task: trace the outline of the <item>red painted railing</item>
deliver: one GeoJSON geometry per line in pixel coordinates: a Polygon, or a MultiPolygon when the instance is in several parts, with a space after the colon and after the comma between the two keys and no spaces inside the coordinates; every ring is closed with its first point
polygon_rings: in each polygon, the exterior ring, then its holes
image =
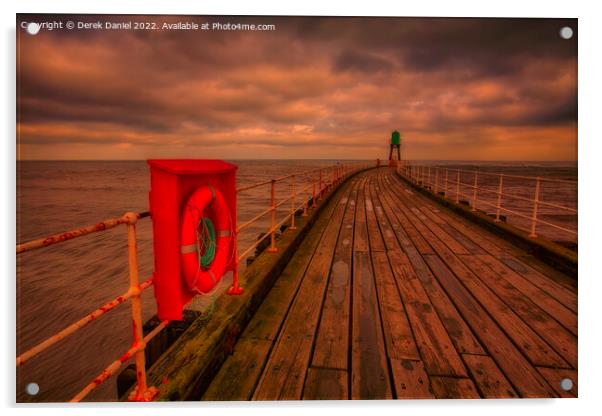
{"type": "MultiPolygon", "coordinates": [[[[108,302],[20,355],[16,359],[16,367],[20,366],[58,342],[66,338],[125,302],[130,300],[133,331],[133,340],[129,349],[106,368],[77,394],[70,401],[77,402],[82,400],[99,385],[117,372],[124,362],[134,357],[136,366],[137,384],[129,399],[135,401],[151,401],[158,392],[156,387],[148,386],[146,380],[146,369],[145,348],[149,341],[168,325],[170,321],[164,321],[151,332],[144,337],[140,297],[142,292],[153,284],[152,278],[140,283],[138,273],[136,226],[138,220],[150,217],[150,212],[137,213],[129,212],[120,217],[109,219],[96,224],[22,243],[16,245],[16,254],[39,249],[90,234],[104,231],[125,224],[128,232],[128,253],[130,286],[127,292],[108,302]]],[[[267,251],[272,253],[277,252],[276,230],[290,220],[289,230],[296,230],[295,217],[298,211],[302,209],[302,216],[308,216],[308,210],[316,207],[316,201],[321,199],[347,176],[368,166],[365,162],[347,164],[338,164],[288,175],[239,188],[237,194],[263,186],[270,187],[270,204],[268,208],[236,228],[236,242],[235,246],[237,263],[251,253],[264,239],[271,237],[270,246],[267,251]],[[238,256],[238,239],[240,232],[267,215],[271,216],[270,226],[264,236],[253,243],[238,256]],[[288,181],[290,193],[283,199],[277,202],[277,186],[288,181]],[[276,217],[277,210],[289,201],[290,204],[287,213],[281,221],[277,222],[276,217]]],[[[230,295],[241,293],[238,282],[238,266],[234,274],[233,286],[229,291],[230,295]]]]}

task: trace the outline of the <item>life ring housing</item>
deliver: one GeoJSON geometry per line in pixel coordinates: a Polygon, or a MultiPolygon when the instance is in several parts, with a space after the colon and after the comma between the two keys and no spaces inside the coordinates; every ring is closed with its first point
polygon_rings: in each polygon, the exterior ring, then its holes
{"type": "Polygon", "coordinates": [[[181,254],[182,272],[185,283],[189,290],[196,293],[205,293],[210,291],[220,280],[232,258],[233,231],[230,211],[223,196],[220,192],[209,185],[198,188],[189,198],[183,209],[181,224],[181,254]]]}

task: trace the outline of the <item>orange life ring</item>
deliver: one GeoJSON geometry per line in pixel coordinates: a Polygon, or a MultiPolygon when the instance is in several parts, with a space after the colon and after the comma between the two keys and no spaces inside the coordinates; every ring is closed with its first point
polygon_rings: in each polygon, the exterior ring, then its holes
{"type": "Polygon", "coordinates": [[[232,258],[233,231],[230,211],[222,194],[209,185],[197,189],[189,198],[182,213],[181,230],[181,254],[182,272],[186,285],[190,291],[198,293],[205,293],[210,291],[220,280],[232,258]],[[214,228],[212,237],[211,234],[211,228],[214,228]]]}

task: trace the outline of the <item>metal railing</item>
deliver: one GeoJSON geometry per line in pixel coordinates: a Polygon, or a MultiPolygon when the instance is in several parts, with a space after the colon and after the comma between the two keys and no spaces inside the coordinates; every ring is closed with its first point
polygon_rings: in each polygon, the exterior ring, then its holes
{"type": "Polygon", "coordinates": [[[279,228],[290,221],[289,230],[296,230],[295,219],[297,213],[302,210],[301,217],[307,217],[309,209],[317,207],[316,202],[322,199],[324,195],[332,190],[349,175],[372,165],[364,162],[355,163],[338,164],[292,174],[242,187],[237,189],[237,195],[244,192],[264,186],[269,188],[270,195],[269,206],[264,210],[252,218],[237,226],[236,231],[237,240],[236,257],[237,264],[233,279],[233,286],[230,291],[238,294],[238,263],[246,257],[269,237],[270,243],[266,250],[269,254],[278,252],[276,233],[279,228]],[[270,216],[270,224],[265,233],[238,255],[238,238],[241,232],[268,215],[270,216]],[[287,187],[286,181],[290,192],[281,200],[277,200],[277,184],[283,184],[287,187]],[[287,203],[291,203],[285,216],[278,222],[277,217],[278,208],[287,203]]]}
{"type": "Polygon", "coordinates": [[[571,228],[548,221],[542,219],[540,211],[542,207],[550,208],[571,215],[577,215],[577,208],[543,200],[542,191],[542,185],[546,183],[562,184],[574,189],[576,195],[577,189],[577,182],[568,180],[552,178],[527,176],[450,168],[438,166],[421,165],[413,164],[406,161],[398,165],[398,172],[404,177],[410,181],[458,204],[463,202],[462,197],[470,205],[472,211],[476,211],[480,207],[491,208],[495,211],[494,222],[501,222],[502,213],[507,213],[525,220],[527,227],[518,224],[514,225],[528,232],[530,237],[534,238],[538,235],[537,225],[544,225],[567,234],[573,237],[577,237],[577,227],[571,228]],[[527,183],[532,183],[532,198],[507,191],[506,183],[510,180],[520,180],[522,189],[527,183]],[[504,205],[504,199],[518,201],[528,207],[529,212],[521,212],[504,205]],[[494,189],[487,188],[482,184],[484,176],[494,189]],[[468,181],[462,182],[461,176],[468,177],[468,181]]]}
{"type": "MultiPolygon", "coordinates": [[[[130,299],[133,331],[133,341],[129,349],[121,356],[107,367],[83,389],[70,400],[78,403],[97,387],[114,374],[130,358],[135,357],[137,383],[128,400],[137,401],[151,401],[156,395],[159,389],[147,385],[145,349],[149,341],[168,325],[170,321],[163,321],[144,337],[140,296],[143,291],[153,285],[153,279],[149,278],[142,283],[139,283],[137,251],[136,224],[138,220],[150,217],[150,212],[137,213],[129,212],[120,217],[106,220],[99,223],[15,245],[17,255],[46,247],[86,235],[111,229],[126,224],[128,233],[128,257],[130,286],[127,292],[110,301],[57,333],[19,355],[16,359],[16,367],[20,366],[58,342],[81,329],[126,301],[130,299]]],[[[290,220],[289,230],[296,230],[295,217],[298,211],[302,209],[302,216],[307,216],[310,209],[317,207],[316,201],[321,200],[325,194],[331,191],[349,175],[370,165],[363,163],[339,164],[288,175],[242,187],[236,190],[237,194],[264,186],[270,186],[270,204],[268,208],[236,228],[236,237],[234,246],[236,263],[233,278],[233,285],[227,292],[232,295],[243,293],[238,280],[238,263],[243,259],[265,239],[270,236],[270,245],[267,251],[273,253],[277,252],[276,230],[290,220]],[[242,254],[238,255],[238,238],[241,232],[267,215],[271,216],[270,225],[265,235],[245,249],[242,254]],[[290,194],[278,202],[276,196],[277,185],[289,180],[290,194]],[[281,221],[277,222],[276,211],[290,201],[288,212],[281,221]]]]}
{"type": "Polygon", "coordinates": [[[120,368],[122,364],[132,357],[135,357],[137,384],[129,399],[136,401],[151,401],[158,391],[157,388],[147,386],[146,379],[146,369],[145,348],[148,342],[164,328],[170,321],[164,321],[147,335],[143,337],[143,327],[140,294],[154,283],[151,277],[142,283],[139,283],[137,251],[136,222],[140,219],[150,217],[150,212],[137,213],[129,212],[120,217],[107,220],[87,227],[77,229],[16,245],[16,255],[29,251],[46,247],[93,233],[107,230],[123,224],[127,225],[129,277],[130,286],[127,292],[105,304],[99,308],[23,353],[16,358],[16,366],[19,367],[51,346],[89,324],[126,301],[130,299],[133,331],[133,341],[131,347],[120,357],[108,366],[82,390],[71,399],[72,402],[79,402],[120,368]]]}

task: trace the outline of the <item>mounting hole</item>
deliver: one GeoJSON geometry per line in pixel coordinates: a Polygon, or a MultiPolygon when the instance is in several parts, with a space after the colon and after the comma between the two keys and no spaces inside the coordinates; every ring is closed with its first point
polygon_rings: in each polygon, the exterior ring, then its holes
{"type": "Polygon", "coordinates": [[[567,40],[572,38],[573,36],[573,30],[571,27],[567,26],[561,28],[559,33],[560,33],[561,38],[565,39],[567,40]]]}
{"type": "Polygon", "coordinates": [[[38,394],[40,389],[38,384],[36,383],[28,383],[25,389],[27,394],[31,396],[34,396],[38,394]]]}
{"type": "Polygon", "coordinates": [[[40,26],[39,24],[34,22],[31,22],[26,25],[26,29],[27,33],[31,35],[35,35],[39,32],[41,27],[40,26]]]}
{"type": "Polygon", "coordinates": [[[560,381],[560,386],[562,390],[566,391],[570,391],[573,387],[573,381],[569,378],[565,378],[560,381]]]}

